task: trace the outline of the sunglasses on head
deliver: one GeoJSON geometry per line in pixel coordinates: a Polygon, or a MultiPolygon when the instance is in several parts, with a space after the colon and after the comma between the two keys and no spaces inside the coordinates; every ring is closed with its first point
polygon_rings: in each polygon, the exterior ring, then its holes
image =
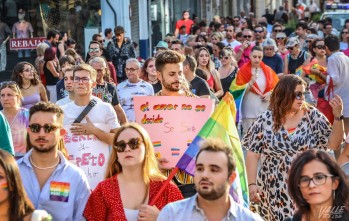
{"type": "Polygon", "coordinates": [[[316,48],[319,49],[326,49],[326,46],[324,45],[317,45],[316,48]]]}
{"type": "Polygon", "coordinates": [[[297,91],[296,93],[295,91],[295,99],[300,100],[304,97],[305,97],[305,95],[306,93],[301,91],[297,91]]]}
{"type": "Polygon", "coordinates": [[[59,128],[59,127],[52,124],[44,124],[43,126],[39,124],[35,123],[33,123],[28,126],[31,132],[35,133],[39,133],[41,129],[42,128],[43,128],[45,133],[51,133],[59,128]]]}
{"type": "Polygon", "coordinates": [[[244,35],[243,38],[252,38],[252,36],[250,35],[244,35]]]}
{"type": "Polygon", "coordinates": [[[125,140],[117,141],[114,144],[114,148],[115,148],[117,152],[124,152],[126,149],[127,144],[129,146],[131,150],[134,150],[139,148],[142,142],[142,139],[140,138],[132,138],[127,142],[123,141],[125,140]]]}

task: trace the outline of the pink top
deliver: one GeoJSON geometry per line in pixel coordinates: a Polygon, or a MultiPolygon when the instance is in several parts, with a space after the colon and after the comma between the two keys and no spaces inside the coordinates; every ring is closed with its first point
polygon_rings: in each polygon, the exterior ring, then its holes
{"type": "MultiPolygon", "coordinates": [[[[251,43],[251,45],[243,51],[243,52],[239,61],[238,62],[238,66],[240,69],[242,65],[250,61],[250,57],[249,56],[251,53],[252,49],[255,45],[255,43],[251,43]]],[[[241,47],[241,45],[239,45],[234,48],[235,53],[236,55],[239,51],[241,47]]]]}
{"type": "Polygon", "coordinates": [[[29,22],[25,21],[23,22],[17,22],[13,25],[12,30],[13,34],[14,32],[16,36],[14,37],[19,38],[29,38],[31,33],[33,32],[33,28],[31,24],[29,22]]]}

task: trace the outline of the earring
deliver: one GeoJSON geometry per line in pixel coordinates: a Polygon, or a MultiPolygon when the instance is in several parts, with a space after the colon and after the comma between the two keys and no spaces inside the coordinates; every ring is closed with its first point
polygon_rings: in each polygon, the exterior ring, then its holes
{"type": "Polygon", "coordinates": [[[333,191],[333,201],[335,201],[336,195],[336,193],[334,189],[333,191]]]}

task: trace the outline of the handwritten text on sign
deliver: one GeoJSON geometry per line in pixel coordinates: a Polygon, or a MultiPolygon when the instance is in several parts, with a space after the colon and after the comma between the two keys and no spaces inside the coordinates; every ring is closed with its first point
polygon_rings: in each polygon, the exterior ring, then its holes
{"type": "MultiPolygon", "coordinates": [[[[65,145],[68,151],[69,157],[69,161],[82,169],[85,173],[89,182],[91,189],[94,189],[98,183],[104,180],[106,168],[109,157],[109,148],[107,144],[99,140],[93,135],[73,135],[70,131],[70,126],[65,126],[67,133],[64,138],[65,145]]],[[[109,126],[104,124],[96,124],[94,125],[105,131],[110,131],[109,126]]]]}
{"type": "Polygon", "coordinates": [[[138,97],[134,97],[134,106],[136,117],[136,122],[142,125],[149,133],[154,146],[155,151],[157,158],[165,158],[170,161],[167,166],[175,166],[177,162],[200,130],[211,114],[213,107],[213,101],[207,98],[178,97],[172,96],[142,96],[138,97]]]}

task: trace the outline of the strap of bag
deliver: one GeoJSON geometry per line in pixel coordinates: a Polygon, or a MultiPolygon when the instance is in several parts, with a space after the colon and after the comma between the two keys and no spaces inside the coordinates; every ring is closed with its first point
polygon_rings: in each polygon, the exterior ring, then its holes
{"type": "Polygon", "coordinates": [[[97,101],[93,99],[89,102],[89,103],[84,109],[81,113],[76,119],[74,122],[75,123],[80,123],[83,119],[90,111],[97,103],[97,101]]]}

